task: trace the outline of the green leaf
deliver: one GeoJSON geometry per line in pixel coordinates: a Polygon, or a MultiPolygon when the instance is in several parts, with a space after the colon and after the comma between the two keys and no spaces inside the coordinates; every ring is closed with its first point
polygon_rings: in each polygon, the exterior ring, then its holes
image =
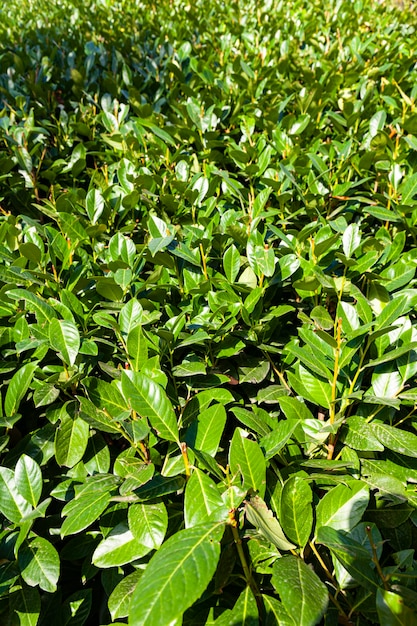
{"type": "Polygon", "coordinates": [[[344,232],[342,236],[342,241],[343,251],[347,259],[351,258],[356,249],[360,246],[361,240],[361,236],[359,224],[355,223],[351,223],[344,232]]]}
{"type": "Polygon", "coordinates": [[[404,429],[397,428],[375,421],[372,425],[373,432],[379,441],[387,448],[403,455],[417,458],[417,436],[404,429]]]}
{"type": "Polygon", "coordinates": [[[356,415],[351,415],[347,421],[347,431],[343,438],[345,444],[355,450],[368,451],[382,451],[384,447],[374,434],[373,426],[367,423],[366,419],[356,415]]]}
{"type": "Polygon", "coordinates": [[[201,412],[198,417],[190,426],[187,432],[186,439],[187,445],[194,449],[201,450],[214,457],[217,452],[226,422],[226,411],[223,405],[219,403],[216,403],[201,412]]]}
{"type": "Polygon", "coordinates": [[[22,518],[26,517],[31,512],[32,508],[28,501],[21,495],[17,489],[15,482],[15,476],[13,471],[4,467],[0,467],[0,511],[9,521],[19,524],[22,518]]]}
{"type": "Polygon", "coordinates": [[[314,374],[300,364],[299,364],[294,373],[288,371],[288,379],[291,386],[295,390],[297,394],[316,405],[321,406],[330,410],[332,399],[332,394],[331,385],[327,380],[320,376],[314,374]]]}
{"type": "Polygon", "coordinates": [[[80,348],[80,336],[77,327],[71,322],[63,320],[54,319],[50,321],[49,334],[50,343],[53,349],[58,351],[62,357],[63,361],[68,365],[72,366],[74,364],[80,348]]]}
{"type": "Polygon", "coordinates": [[[36,507],[39,501],[42,491],[42,473],[38,464],[30,457],[25,454],[23,454],[18,461],[15,468],[15,482],[18,492],[34,507],[36,507]]]}
{"type": "Polygon", "coordinates": [[[41,600],[40,595],[37,589],[23,584],[14,586],[10,591],[9,596],[9,615],[12,616],[16,615],[19,621],[19,626],[37,626],[41,609],[41,600]]]}
{"type": "Polygon", "coordinates": [[[386,626],[412,626],[416,623],[417,617],[417,612],[405,605],[404,600],[400,595],[389,590],[381,588],[377,590],[376,605],[379,621],[386,626]]]}
{"type": "Polygon", "coordinates": [[[378,584],[375,573],[371,566],[372,563],[371,556],[365,547],[353,539],[350,539],[348,534],[343,531],[337,530],[333,528],[323,526],[319,529],[317,539],[318,543],[322,543],[330,549],[332,554],[336,557],[357,583],[361,584],[367,589],[374,591],[378,584]]]}
{"type": "Polygon", "coordinates": [[[290,550],[296,547],[296,546],[288,541],[284,534],[278,521],[273,515],[272,511],[270,511],[265,503],[258,495],[245,502],[245,513],[248,520],[263,536],[280,550],[290,550]]]}
{"type": "Polygon", "coordinates": [[[240,262],[241,264],[240,254],[236,247],[232,244],[225,252],[223,256],[223,265],[226,277],[230,283],[234,283],[236,279],[240,269],[240,262]]]}
{"type": "Polygon", "coordinates": [[[129,616],[129,612],[132,596],[142,574],[142,570],[136,570],[121,580],[116,586],[110,595],[108,602],[108,606],[112,619],[113,620],[129,616]]]}
{"type": "Polygon", "coordinates": [[[367,485],[361,481],[350,480],[345,484],[340,484],[330,489],[317,505],[316,512],[316,534],[321,526],[324,526],[349,531],[360,521],[369,501],[369,489],[367,485]]]}
{"type": "Polygon", "coordinates": [[[224,521],[227,519],[228,511],[216,485],[208,476],[198,469],[194,469],[192,474],[186,485],[184,501],[184,515],[185,527],[188,528],[213,521],[224,521]]]}
{"type": "Polygon", "coordinates": [[[177,442],[179,441],[179,436],[177,422],[174,410],[165,391],[156,383],[146,376],[137,372],[127,371],[123,371],[121,380],[123,393],[128,400],[133,410],[137,412],[139,416],[148,418],[152,426],[160,437],[167,440],[177,442]]]}
{"type": "Polygon", "coordinates": [[[243,481],[243,488],[247,490],[252,489],[259,492],[262,498],[265,492],[266,482],[266,463],[260,446],[254,441],[248,438],[250,434],[240,428],[236,428],[231,441],[229,455],[229,462],[231,473],[236,475],[241,474],[243,481]]]}
{"type": "Polygon", "coordinates": [[[80,418],[73,418],[65,412],[57,429],[55,439],[55,456],[57,463],[68,467],[72,467],[81,460],[87,447],[89,432],[89,424],[80,418]]]}
{"type": "Polygon", "coordinates": [[[47,322],[51,323],[52,319],[56,319],[56,314],[53,308],[42,299],[26,289],[12,289],[7,292],[8,297],[17,300],[25,300],[28,310],[35,313],[37,320],[40,324],[47,322]]]}
{"type": "Polygon", "coordinates": [[[32,587],[38,585],[45,591],[51,593],[56,592],[60,569],[60,559],[57,551],[50,542],[41,537],[36,537],[20,549],[18,555],[18,562],[22,577],[25,582],[32,587]]]}
{"type": "Polygon", "coordinates": [[[313,521],[313,512],[312,503],[313,495],[310,487],[305,477],[295,475],[291,477],[285,482],[281,493],[280,510],[280,519],[283,529],[290,540],[295,542],[299,547],[304,547],[308,540],[312,529],[313,521]]]}
{"type": "Polygon", "coordinates": [[[77,498],[69,502],[62,510],[62,515],[67,516],[61,527],[61,536],[63,537],[80,532],[92,524],[101,514],[107,507],[111,498],[110,492],[106,492],[89,494],[77,498]]]}
{"type": "Polygon", "coordinates": [[[249,586],[248,585],[239,596],[233,608],[234,609],[224,611],[218,619],[214,622],[214,626],[258,626],[259,622],[258,611],[256,600],[249,586]]]}
{"type": "Polygon", "coordinates": [[[97,407],[117,420],[123,421],[130,413],[130,408],[127,402],[115,384],[108,383],[98,378],[92,377],[87,377],[82,381],[85,387],[91,400],[95,405],[97,407]]]}
{"type": "Polygon", "coordinates": [[[289,440],[300,422],[300,419],[288,419],[279,421],[277,427],[272,431],[263,437],[260,442],[261,447],[264,451],[266,460],[268,460],[278,454],[289,440]]]}
{"type": "Polygon", "coordinates": [[[25,364],[14,374],[8,385],[5,400],[4,408],[6,416],[11,417],[16,414],[20,404],[26,393],[31,383],[35,371],[38,365],[37,361],[25,364]]]}
{"type": "Polygon", "coordinates": [[[265,626],[296,626],[296,623],[291,616],[285,609],[282,603],[275,598],[268,595],[263,594],[262,597],[265,608],[266,616],[265,622],[265,626]]]}
{"type": "Polygon", "coordinates": [[[92,562],[96,567],[103,568],[115,567],[130,563],[146,555],[152,548],[141,544],[133,534],[126,523],[122,522],[115,526],[106,537],[99,543],[92,556],[92,562]]]}
{"type": "Polygon", "coordinates": [[[148,358],[148,345],[142,329],[140,325],[137,325],[130,330],[127,339],[126,343],[129,356],[133,359],[133,363],[134,371],[139,372],[148,358]]]}
{"type": "Polygon", "coordinates": [[[133,594],[130,608],[129,621],[130,626],[159,626],[172,623],[180,617],[203,593],[213,576],[220,556],[220,542],[224,529],[224,524],[217,523],[212,525],[205,524],[177,532],[166,541],[150,560],[133,594]]]}
{"type": "Polygon", "coordinates": [[[273,566],[273,572],[271,581],[279,596],[284,607],[289,615],[296,615],[299,626],[314,626],[320,622],[327,609],[328,601],[328,594],[327,589],[312,569],[300,559],[291,555],[286,555],[276,560],[273,566]]]}
{"type": "Polygon", "coordinates": [[[162,502],[154,504],[135,504],[130,506],[128,510],[128,522],[129,528],[137,541],[141,544],[151,549],[155,549],[159,548],[163,541],[167,530],[168,522],[168,518],[165,505],[162,502]]]}

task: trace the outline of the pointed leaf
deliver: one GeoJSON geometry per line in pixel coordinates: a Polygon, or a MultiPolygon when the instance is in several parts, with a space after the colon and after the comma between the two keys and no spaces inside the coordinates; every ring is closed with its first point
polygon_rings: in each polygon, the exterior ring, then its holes
{"type": "Polygon", "coordinates": [[[276,560],[273,566],[272,583],[280,597],[283,606],[289,614],[297,616],[297,626],[314,626],[320,622],[327,608],[328,602],[328,595],[327,588],[310,567],[304,563],[301,559],[291,555],[287,555],[276,560]]]}
{"type": "Polygon", "coordinates": [[[106,537],[99,543],[92,556],[92,562],[96,567],[103,568],[117,567],[126,564],[130,563],[146,555],[152,548],[141,544],[133,535],[126,523],[123,522],[115,526],[106,537]]]}
{"type": "Polygon", "coordinates": [[[132,596],[133,592],[137,585],[142,574],[142,570],[136,570],[121,580],[116,586],[110,595],[108,602],[108,607],[113,620],[126,617],[128,616],[132,596]]]}
{"type": "Polygon", "coordinates": [[[284,484],[281,495],[280,510],[280,521],[287,536],[298,545],[304,547],[308,540],[312,529],[313,521],[313,516],[312,501],[313,495],[310,486],[304,477],[300,476],[292,476],[284,484]]]}
{"type": "Polygon", "coordinates": [[[142,417],[148,418],[152,426],[161,438],[170,441],[179,442],[179,436],[177,422],[174,410],[165,391],[156,383],[146,376],[137,372],[127,371],[122,371],[122,387],[124,395],[129,401],[133,410],[134,410],[142,417]]]}
{"type": "Polygon", "coordinates": [[[28,585],[33,586],[39,585],[41,589],[50,593],[56,592],[60,568],[60,561],[58,553],[51,543],[42,537],[36,537],[20,549],[18,555],[18,563],[23,578],[28,585]]]}
{"type": "Polygon", "coordinates": [[[14,374],[8,385],[4,405],[5,415],[9,417],[15,415],[19,407],[21,401],[24,397],[32,380],[34,373],[37,367],[37,362],[32,362],[24,365],[14,374]]]}
{"type": "Polygon", "coordinates": [[[138,542],[143,545],[153,549],[159,548],[163,541],[167,530],[168,522],[168,518],[166,508],[164,504],[162,502],[154,504],[135,504],[130,506],[128,510],[128,520],[129,528],[138,542]]]}
{"type": "Polygon", "coordinates": [[[266,483],[266,462],[260,447],[256,442],[248,438],[248,433],[242,429],[237,428],[232,438],[229,454],[229,463],[232,474],[241,474],[243,479],[243,487],[247,490],[252,489],[259,492],[261,497],[264,496],[266,483]]]}
{"type": "Polygon", "coordinates": [[[213,626],[258,626],[259,622],[258,611],[256,600],[249,586],[248,585],[239,596],[233,608],[229,610],[224,611],[219,618],[215,621],[213,626]]]}
{"type": "Polygon", "coordinates": [[[245,513],[248,520],[266,539],[275,545],[280,550],[290,550],[296,547],[296,546],[287,540],[278,521],[273,514],[268,508],[266,504],[259,496],[256,496],[245,502],[245,513]]]}
{"type": "Polygon", "coordinates": [[[64,414],[61,420],[61,423],[56,432],[55,443],[55,455],[57,463],[68,467],[72,467],[81,460],[87,447],[89,432],[89,425],[83,419],[79,418],[73,419],[69,414],[64,414]]]}
{"type": "Polygon", "coordinates": [[[350,480],[345,484],[340,484],[330,490],[326,494],[320,501],[316,509],[316,533],[321,526],[323,526],[349,531],[360,521],[369,501],[369,489],[367,485],[361,481],[350,480]]]}
{"type": "Polygon", "coordinates": [[[15,484],[15,479],[14,472],[8,468],[0,467],[0,511],[6,518],[12,522],[19,524],[22,518],[23,518],[31,512],[32,508],[28,501],[19,493],[15,484]]]}
{"type": "Polygon", "coordinates": [[[402,429],[393,427],[383,423],[377,422],[372,423],[372,428],[375,435],[382,444],[389,449],[406,456],[417,458],[417,436],[410,432],[402,429]]]}
{"type": "Polygon", "coordinates": [[[60,353],[64,362],[68,365],[72,366],[74,364],[80,348],[80,336],[77,327],[71,322],[64,320],[53,319],[50,323],[49,330],[49,337],[52,348],[60,353]]]}
{"type": "Polygon", "coordinates": [[[186,485],[184,503],[184,513],[185,527],[188,528],[211,521],[217,521],[226,520],[228,512],[216,484],[204,473],[195,468],[192,474],[186,485]]]}
{"type": "Polygon", "coordinates": [[[214,457],[217,452],[226,422],[226,410],[222,404],[216,403],[202,411],[189,427],[186,437],[187,444],[194,449],[201,450],[214,457]]]}
{"type": "Polygon", "coordinates": [[[379,588],[377,591],[376,606],[380,624],[387,626],[414,626],[417,622],[417,612],[404,604],[404,599],[398,594],[388,590],[379,588]]]}
{"type": "Polygon", "coordinates": [[[129,621],[130,626],[159,626],[172,623],[180,617],[203,593],[213,576],[216,569],[220,554],[220,543],[225,525],[217,523],[213,525],[198,526],[180,531],[169,538],[154,555],[147,566],[133,594],[130,608],[129,621]]]}
{"type": "Polygon", "coordinates": [[[25,454],[23,454],[17,463],[15,469],[15,481],[16,487],[20,494],[34,507],[36,507],[40,498],[42,490],[42,473],[38,464],[30,457],[25,454]]]}
{"type": "Polygon", "coordinates": [[[98,494],[87,494],[69,502],[63,509],[62,514],[67,516],[61,527],[61,536],[63,537],[80,532],[92,524],[101,514],[107,507],[111,498],[111,494],[106,491],[98,494]]]}

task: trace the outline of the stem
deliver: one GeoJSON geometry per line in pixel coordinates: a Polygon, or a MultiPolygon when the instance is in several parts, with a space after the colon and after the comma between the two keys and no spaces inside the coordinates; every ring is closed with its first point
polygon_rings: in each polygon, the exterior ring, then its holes
{"type": "Polygon", "coordinates": [[[206,261],[206,257],[204,252],[203,245],[200,243],[199,245],[200,253],[202,261],[203,269],[203,273],[206,280],[208,280],[207,268],[206,261]]]}
{"type": "Polygon", "coordinates": [[[264,351],[262,351],[264,356],[267,358],[275,374],[277,375],[281,382],[289,392],[291,389],[285,380],[285,379],[282,373],[278,370],[268,352],[264,351]]]}
{"type": "Polygon", "coordinates": [[[187,449],[187,444],[184,442],[180,442],[180,447],[182,455],[184,462],[186,477],[187,481],[191,474],[190,466],[189,461],[187,449]]]}
{"type": "MultiPolygon", "coordinates": [[[[336,330],[336,339],[337,345],[335,349],[335,357],[334,372],[331,390],[331,403],[329,417],[330,424],[334,423],[336,411],[337,383],[339,372],[339,361],[341,346],[341,340],[342,318],[338,318],[336,330]]],[[[333,456],[335,443],[335,436],[330,433],[328,448],[328,460],[332,460],[333,456]]]]}
{"type": "Polygon", "coordinates": [[[376,548],[375,544],[373,540],[371,528],[370,526],[366,526],[366,531],[371,547],[373,556],[372,560],[374,563],[377,571],[382,581],[384,588],[388,591],[388,585],[387,580],[384,574],[383,574],[381,566],[377,555],[376,548]]]}
{"type": "Polygon", "coordinates": [[[235,516],[236,512],[237,511],[233,510],[229,513],[229,523],[231,527],[233,537],[245,577],[246,582],[252,591],[255,597],[260,615],[263,615],[264,609],[261,594],[249,568],[243,548],[241,539],[237,527],[238,523],[235,516]]]}

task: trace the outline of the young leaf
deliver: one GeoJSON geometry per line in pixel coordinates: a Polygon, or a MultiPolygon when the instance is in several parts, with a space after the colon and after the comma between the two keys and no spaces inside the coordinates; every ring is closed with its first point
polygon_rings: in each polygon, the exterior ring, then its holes
{"type": "Polygon", "coordinates": [[[259,622],[258,611],[256,600],[249,586],[247,586],[238,598],[233,608],[229,610],[224,611],[218,619],[214,622],[214,626],[231,626],[235,625],[244,626],[258,626],[259,622]]]}
{"type": "Polygon", "coordinates": [[[384,626],[413,626],[417,620],[417,612],[411,608],[404,604],[404,600],[400,595],[389,590],[381,588],[377,590],[376,603],[377,611],[380,624],[384,624],[384,626]]]}
{"type": "Polygon", "coordinates": [[[220,542],[224,529],[224,523],[206,524],[183,530],[170,537],[152,557],[133,593],[129,615],[129,625],[134,626],[159,626],[163,624],[170,624],[179,618],[203,593],[215,572],[220,554],[220,542]]]}
{"type": "Polygon", "coordinates": [[[326,611],[328,603],[328,594],[327,589],[312,569],[300,559],[291,555],[286,555],[275,561],[271,581],[279,596],[284,607],[289,615],[296,615],[299,626],[312,626],[318,624],[326,611]]]}

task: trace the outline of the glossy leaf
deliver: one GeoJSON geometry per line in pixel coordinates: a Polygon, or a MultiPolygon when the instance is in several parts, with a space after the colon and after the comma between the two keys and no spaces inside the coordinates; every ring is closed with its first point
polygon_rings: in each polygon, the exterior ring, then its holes
{"type": "Polygon", "coordinates": [[[183,530],[173,535],[152,558],[133,593],[129,616],[129,623],[138,626],[145,624],[149,626],[171,623],[182,615],[186,609],[194,603],[205,590],[215,571],[220,553],[220,542],[224,529],[223,524],[218,523],[214,525],[207,524],[183,530]]]}
{"type": "Polygon", "coordinates": [[[233,436],[230,447],[229,461],[231,472],[236,475],[241,474],[243,481],[243,487],[247,490],[252,489],[259,492],[262,497],[265,492],[265,476],[266,468],[265,459],[259,446],[256,442],[248,438],[248,433],[237,427],[233,436]]]}
{"type": "Polygon", "coordinates": [[[301,626],[313,626],[319,623],[327,608],[328,602],[327,588],[321,581],[312,569],[311,569],[300,559],[294,556],[284,556],[274,562],[271,582],[279,595],[282,603],[289,615],[297,614],[297,623],[301,626]]]}
{"type": "Polygon", "coordinates": [[[289,478],[284,484],[281,494],[280,509],[280,521],[287,536],[299,546],[304,547],[308,540],[312,529],[313,521],[313,512],[312,503],[313,495],[310,487],[304,476],[295,476],[289,478]]]}
{"type": "Polygon", "coordinates": [[[191,528],[196,525],[217,521],[226,520],[228,512],[216,485],[206,474],[195,468],[192,474],[186,485],[184,503],[184,519],[186,528],[191,528]]]}

